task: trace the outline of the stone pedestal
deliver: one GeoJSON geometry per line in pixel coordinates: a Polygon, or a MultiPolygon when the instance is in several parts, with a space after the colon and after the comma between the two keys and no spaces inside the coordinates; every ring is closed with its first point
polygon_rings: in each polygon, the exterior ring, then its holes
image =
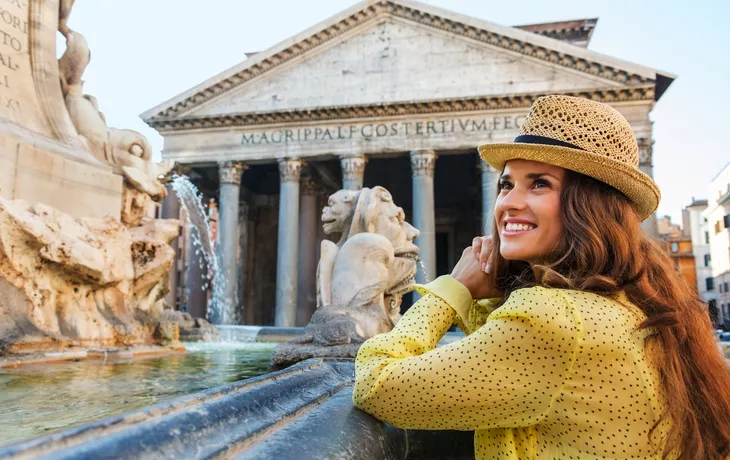
{"type": "Polygon", "coordinates": [[[283,159],[279,161],[280,185],[279,219],[278,232],[275,326],[290,327],[296,324],[296,313],[298,278],[298,242],[300,174],[302,163],[300,159],[283,159]]]}
{"type": "MultiPolygon", "coordinates": [[[[436,274],[435,221],[434,196],[434,171],[437,154],[432,151],[415,151],[410,154],[412,173],[413,207],[413,225],[420,230],[420,235],[415,241],[420,250],[419,255],[427,273],[428,278],[434,278],[436,274]]],[[[417,283],[423,283],[427,282],[426,274],[419,270],[416,276],[417,283]]]]}
{"type": "Polygon", "coordinates": [[[497,185],[499,178],[499,172],[479,158],[478,160],[481,171],[482,208],[482,235],[490,235],[494,224],[494,209],[497,192],[497,185]]]}
{"type": "Polygon", "coordinates": [[[224,308],[216,308],[216,317],[211,317],[211,321],[215,324],[237,324],[238,320],[236,312],[238,304],[238,282],[237,271],[238,235],[240,183],[245,166],[239,162],[226,162],[219,165],[220,188],[219,195],[218,246],[221,273],[225,278],[224,308]]]}
{"type": "Polygon", "coordinates": [[[341,167],[343,179],[343,189],[352,190],[360,190],[363,186],[364,171],[367,163],[367,157],[363,156],[340,156],[341,167]]]}

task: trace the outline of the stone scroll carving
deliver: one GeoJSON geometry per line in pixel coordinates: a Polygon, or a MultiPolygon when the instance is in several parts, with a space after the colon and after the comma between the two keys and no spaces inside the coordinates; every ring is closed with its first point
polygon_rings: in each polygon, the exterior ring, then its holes
{"type": "Polygon", "coordinates": [[[281,345],[275,351],[272,360],[277,367],[316,356],[333,356],[354,357],[360,344],[366,339],[377,334],[390,331],[399,319],[403,295],[414,288],[419,249],[413,242],[420,232],[405,221],[404,211],[394,203],[391,195],[384,187],[376,186],[358,191],[341,190],[330,196],[321,216],[325,234],[341,234],[338,244],[326,240],[321,243],[321,254],[317,272],[317,309],[302,337],[281,345]]]}

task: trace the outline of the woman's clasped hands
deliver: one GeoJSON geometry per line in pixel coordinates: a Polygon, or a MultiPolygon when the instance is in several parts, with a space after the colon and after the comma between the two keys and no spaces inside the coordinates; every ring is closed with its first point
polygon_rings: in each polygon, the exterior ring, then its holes
{"type": "Polygon", "coordinates": [[[493,248],[491,235],[485,237],[475,237],[471,245],[464,250],[460,259],[452,271],[451,276],[457,281],[464,285],[470,292],[473,299],[497,298],[503,295],[494,285],[493,278],[489,261],[493,248]]]}

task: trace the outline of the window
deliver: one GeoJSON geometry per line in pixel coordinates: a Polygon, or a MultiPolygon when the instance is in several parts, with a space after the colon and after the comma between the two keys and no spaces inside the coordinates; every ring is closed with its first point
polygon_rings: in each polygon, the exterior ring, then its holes
{"type": "Polygon", "coordinates": [[[704,266],[707,267],[711,265],[711,255],[709,254],[705,254],[704,257],[704,266]]]}
{"type": "Polygon", "coordinates": [[[728,229],[729,227],[730,229],[730,213],[729,215],[725,215],[723,218],[724,228],[728,229]]]}
{"type": "Polygon", "coordinates": [[[704,235],[705,244],[709,244],[710,242],[710,235],[708,231],[706,231],[705,230],[704,235]]]}
{"type": "Polygon", "coordinates": [[[721,283],[718,283],[718,292],[720,293],[724,292],[722,290],[722,286],[723,287],[721,283]]]}
{"type": "Polygon", "coordinates": [[[723,290],[724,292],[728,292],[729,288],[729,284],[726,280],[723,285],[723,290]]]}
{"type": "Polygon", "coordinates": [[[708,277],[705,281],[706,281],[706,290],[709,291],[715,290],[714,289],[714,280],[712,277],[708,277]]]}
{"type": "Polygon", "coordinates": [[[678,252],[679,248],[679,246],[677,242],[672,242],[671,245],[671,251],[674,253],[678,252]]]}

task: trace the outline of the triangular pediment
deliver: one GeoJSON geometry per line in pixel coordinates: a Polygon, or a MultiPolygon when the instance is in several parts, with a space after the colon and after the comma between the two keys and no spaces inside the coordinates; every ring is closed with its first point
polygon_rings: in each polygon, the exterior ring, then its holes
{"type": "Polygon", "coordinates": [[[515,28],[500,26],[413,2],[402,0],[381,0],[364,2],[266,51],[256,54],[243,63],[144,113],[142,117],[153,126],[162,120],[200,118],[248,113],[312,110],[323,108],[414,101],[459,99],[509,94],[571,92],[596,88],[606,89],[657,83],[658,74],[652,69],[614,59],[556,40],[515,28]]]}

